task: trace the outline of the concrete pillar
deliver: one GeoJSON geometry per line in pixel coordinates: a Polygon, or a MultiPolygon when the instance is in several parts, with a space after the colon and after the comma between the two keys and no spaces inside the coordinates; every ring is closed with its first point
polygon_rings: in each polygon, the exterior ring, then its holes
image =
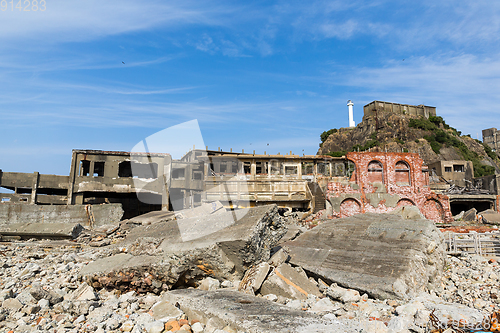
{"type": "Polygon", "coordinates": [[[36,204],[37,198],[37,191],[39,183],[39,172],[34,172],[32,184],[31,200],[31,204],[36,204]]]}

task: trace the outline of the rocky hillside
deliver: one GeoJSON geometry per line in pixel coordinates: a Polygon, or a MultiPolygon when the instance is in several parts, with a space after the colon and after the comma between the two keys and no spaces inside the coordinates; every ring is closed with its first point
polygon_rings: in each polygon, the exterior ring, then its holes
{"type": "Polygon", "coordinates": [[[500,173],[500,158],[488,146],[468,136],[462,136],[460,132],[446,124],[442,117],[432,117],[428,119],[406,115],[397,114],[390,112],[379,112],[377,117],[364,117],[362,122],[353,128],[332,129],[321,134],[321,142],[318,154],[340,156],[350,151],[365,151],[414,152],[419,153],[423,160],[428,164],[441,160],[468,160],[473,162],[475,177],[500,173]]]}

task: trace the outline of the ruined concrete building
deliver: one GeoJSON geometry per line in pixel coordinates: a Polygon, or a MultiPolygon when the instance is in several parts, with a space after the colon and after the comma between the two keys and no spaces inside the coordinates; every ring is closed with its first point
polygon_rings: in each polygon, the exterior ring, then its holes
{"type": "Polygon", "coordinates": [[[473,180],[474,171],[472,162],[463,160],[450,160],[446,161],[437,161],[428,165],[432,175],[436,177],[447,185],[451,185],[451,184],[463,187],[467,186],[467,183],[471,183],[473,180]]]}
{"type": "Polygon", "coordinates": [[[416,116],[422,116],[428,119],[430,115],[431,116],[436,116],[436,107],[422,105],[414,106],[416,105],[411,105],[394,103],[378,101],[374,101],[364,106],[364,117],[376,116],[378,111],[383,111],[396,113],[401,114],[406,114],[416,116]]]}
{"type": "Polygon", "coordinates": [[[173,160],[169,154],[141,154],[125,152],[88,150],[73,150],[70,172],[69,176],[46,175],[9,172],[0,172],[0,186],[13,191],[13,193],[0,193],[1,203],[14,203],[52,205],[81,205],[107,203],[122,203],[126,218],[154,210],[176,210],[198,206],[202,203],[219,200],[231,208],[242,208],[275,203],[282,207],[304,211],[311,209],[315,211],[325,208],[324,194],[321,188],[325,188],[328,182],[338,177],[344,177],[353,168],[352,163],[344,159],[324,156],[272,155],[259,155],[216,151],[192,150],[179,160],[173,160]]]}
{"type": "MultiPolygon", "coordinates": [[[[196,207],[205,202],[219,201],[227,208],[239,209],[275,203],[280,207],[296,211],[309,211],[315,213],[326,208],[331,210],[333,216],[342,217],[365,212],[384,212],[406,205],[415,205],[429,218],[437,222],[444,222],[450,219],[450,202],[446,196],[433,193],[429,186],[429,171],[418,154],[406,153],[348,153],[345,157],[253,154],[194,149],[177,161],[168,154],[138,153],[90,150],[73,150],[70,172],[70,176],[43,175],[36,172],[31,174],[0,171],[0,187],[10,189],[13,193],[0,193],[1,203],[51,205],[86,205],[110,203],[121,203],[125,219],[154,210],[177,210],[196,207]]],[[[481,201],[487,208],[498,210],[496,195],[481,201]]],[[[464,206],[459,197],[455,199],[457,208],[451,200],[452,211],[464,206]]],[[[468,164],[463,164],[463,173],[467,174],[468,164]]]]}
{"type": "Polygon", "coordinates": [[[500,131],[499,131],[495,128],[488,128],[490,129],[486,129],[482,130],[482,132],[483,142],[489,146],[492,150],[496,152],[499,151],[500,147],[500,131]]]}

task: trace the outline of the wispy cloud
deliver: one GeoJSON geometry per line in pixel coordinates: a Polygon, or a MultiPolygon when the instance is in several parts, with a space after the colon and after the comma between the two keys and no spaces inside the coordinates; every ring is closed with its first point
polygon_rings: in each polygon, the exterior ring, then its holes
{"type": "MultiPolygon", "coordinates": [[[[342,84],[354,87],[361,87],[363,92],[359,95],[364,97],[367,102],[374,99],[413,104],[426,104],[438,107],[438,113],[444,116],[453,125],[464,130],[468,129],[473,132],[480,132],[484,127],[488,127],[492,119],[500,119],[500,112],[494,106],[500,104],[500,62],[498,55],[491,58],[483,58],[471,55],[449,56],[424,57],[412,58],[397,62],[393,61],[381,68],[356,68],[352,73],[342,84]]],[[[335,81],[332,77],[331,84],[335,81]]]]}

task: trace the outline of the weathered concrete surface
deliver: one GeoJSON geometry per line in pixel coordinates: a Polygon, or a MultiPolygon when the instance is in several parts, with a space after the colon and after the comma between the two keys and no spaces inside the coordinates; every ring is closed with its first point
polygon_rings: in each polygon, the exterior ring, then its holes
{"type": "Polygon", "coordinates": [[[157,286],[196,286],[203,277],[210,276],[216,278],[233,280],[241,278],[246,270],[256,263],[269,260],[270,250],[286,232],[286,225],[280,216],[276,204],[237,211],[240,220],[233,221],[235,212],[231,211],[198,218],[182,219],[183,229],[178,225],[179,221],[162,222],[135,228],[130,231],[125,241],[116,245],[116,250],[126,253],[94,261],[82,269],[80,275],[85,277],[93,287],[114,287],[119,284],[122,288],[141,289],[147,291],[159,292],[162,288],[157,286]],[[144,281],[145,271],[151,275],[150,281],[144,281]],[[207,226],[213,226],[214,232],[207,232],[207,226]],[[198,229],[201,238],[193,239],[198,229]]]}
{"type": "Polygon", "coordinates": [[[39,205],[17,204],[0,204],[0,225],[5,225],[17,223],[78,223],[85,227],[93,225],[96,226],[119,222],[123,215],[123,210],[121,204],[84,205],[39,205]]]}
{"type": "Polygon", "coordinates": [[[192,320],[197,320],[205,324],[212,318],[218,318],[220,322],[220,329],[228,326],[236,332],[260,333],[271,332],[275,333],[296,332],[353,332],[338,321],[328,321],[317,315],[289,308],[267,300],[235,291],[221,290],[209,292],[191,289],[168,291],[162,299],[173,304],[178,303],[182,311],[192,320]]]}
{"type": "Polygon", "coordinates": [[[288,264],[282,264],[272,271],[262,285],[260,293],[263,295],[273,294],[277,296],[281,296],[294,299],[306,300],[310,294],[319,297],[323,296],[318,287],[310,281],[304,271],[299,268],[294,268],[288,264]]]}
{"type": "Polygon", "coordinates": [[[134,217],[128,220],[130,222],[145,225],[153,224],[155,223],[171,221],[171,220],[198,217],[209,215],[217,213],[225,212],[226,210],[220,202],[216,201],[211,203],[202,204],[201,206],[191,209],[187,209],[173,212],[174,211],[154,211],[134,217]]]}
{"type": "Polygon", "coordinates": [[[483,223],[498,225],[500,224],[500,213],[497,212],[492,210],[485,210],[487,211],[480,212],[479,214],[480,216],[481,214],[483,223]]]}
{"type": "Polygon", "coordinates": [[[291,258],[290,263],[297,265],[325,279],[345,287],[359,290],[377,298],[393,298],[406,299],[416,295],[421,291],[432,289],[442,273],[445,255],[442,235],[431,220],[419,219],[405,220],[399,215],[366,213],[347,218],[328,221],[303,234],[295,240],[284,244],[289,248],[291,258]]]}
{"type": "Polygon", "coordinates": [[[0,226],[0,236],[19,236],[22,238],[48,238],[53,239],[68,238],[72,239],[77,238],[83,229],[81,225],[77,223],[16,223],[0,226]]]}

